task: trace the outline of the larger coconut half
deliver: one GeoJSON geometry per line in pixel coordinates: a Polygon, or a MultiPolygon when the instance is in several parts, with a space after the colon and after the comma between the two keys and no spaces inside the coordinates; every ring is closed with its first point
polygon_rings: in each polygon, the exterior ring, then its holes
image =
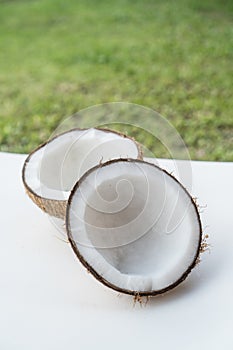
{"type": "Polygon", "coordinates": [[[98,280],[107,286],[120,292],[134,295],[145,296],[155,295],[166,292],[181,283],[187,276],[196,264],[200,251],[202,235],[201,224],[197,208],[192,198],[183,186],[173,177],[159,167],[143,161],[125,159],[127,160],[114,160],[98,166],[87,172],[77,183],[71,193],[67,207],[66,221],[68,236],[74,251],[81,262],[98,280]]]}
{"type": "Polygon", "coordinates": [[[142,157],[140,149],[137,143],[132,139],[120,133],[111,130],[91,128],[92,129],[74,129],[59,135],[53,138],[40,146],[29,155],[26,160],[23,167],[23,183],[30,198],[44,211],[53,216],[64,219],[65,215],[67,200],[71,190],[76,182],[86,171],[102,162],[122,157],[138,158],[142,157]]]}

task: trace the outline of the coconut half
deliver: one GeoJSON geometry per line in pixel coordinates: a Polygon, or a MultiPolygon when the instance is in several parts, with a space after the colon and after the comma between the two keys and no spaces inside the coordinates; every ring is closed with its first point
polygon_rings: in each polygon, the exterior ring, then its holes
{"type": "Polygon", "coordinates": [[[71,190],[76,182],[86,171],[102,162],[122,157],[138,158],[142,157],[141,151],[139,145],[132,139],[120,133],[111,130],[91,128],[92,129],[74,129],[54,137],[50,140],[40,146],[29,155],[24,164],[22,174],[23,181],[26,191],[29,196],[39,207],[50,215],[63,219],[65,216],[67,201],[71,190]]]}
{"type": "Polygon", "coordinates": [[[69,240],[75,253],[81,262],[92,274],[96,278],[105,285],[119,292],[140,296],[150,296],[160,294],[172,289],[184,281],[197,262],[201,246],[202,232],[199,214],[195,203],[185,188],[171,175],[157,166],[140,160],[121,159],[111,161],[95,167],[87,172],[77,183],[73,189],[68,201],[66,217],[66,223],[69,240]]]}

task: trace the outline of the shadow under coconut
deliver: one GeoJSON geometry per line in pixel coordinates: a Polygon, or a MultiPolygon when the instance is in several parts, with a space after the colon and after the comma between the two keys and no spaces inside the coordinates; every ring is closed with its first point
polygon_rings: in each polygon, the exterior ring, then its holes
{"type": "Polygon", "coordinates": [[[153,305],[157,305],[155,306],[161,305],[164,303],[172,302],[176,300],[184,297],[191,293],[194,293],[196,289],[201,287],[202,282],[198,276],[195,277],[187,280],[182,283],[173,289],[163,294],[149,298],[148,303],[148,304],[153,305]]]}
{"type": "Polygon", "coordinates": [[[212,253],[212,249],[204,253],[203,259],[187,278],[187,279],[175,288],[163,294],[153,297],[149,297],[148,303],[151,306],[156,306],[166,303],[175,301],[185,297],[190,298],[191,293],[193,295],[198,292],[202,289],[205,294],[210,286],[212,289],[212,284],[216,283],[216,279],[221,278],[221,274],[224,269],[227,265],[227,260],[222,255],[216,254],[218,252],[212,253]]]}

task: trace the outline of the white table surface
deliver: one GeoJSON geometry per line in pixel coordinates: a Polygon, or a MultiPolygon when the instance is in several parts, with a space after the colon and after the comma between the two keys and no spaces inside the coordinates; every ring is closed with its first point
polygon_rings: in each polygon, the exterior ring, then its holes
{"type": "MultiPolygon", "coordinates": [[[[25,155],[0,153],[1,236],[0,253],[0,349],[34,350],[87,349],[156,349],[189,350],[216,349],[233,350],[233,185],[233,163],[192,162],[192,168],[194,184],[192,194],[197,197],[200,205],[206,206],[202,215],[204,232],[210,234],[211,253],[202,254],[202,261],[183,284],[168,294],[150,299],[146,306],[133,305],[132,297],[118,294],[97,282],[83,267],[79,262],[68,243],[64,242],[47,215],[40,211],[26,196],[21,179],[21,170],[25,155]]],[[[159,164],[171,171],[173,166],[170,161],[160,160],[159,164]]]]}

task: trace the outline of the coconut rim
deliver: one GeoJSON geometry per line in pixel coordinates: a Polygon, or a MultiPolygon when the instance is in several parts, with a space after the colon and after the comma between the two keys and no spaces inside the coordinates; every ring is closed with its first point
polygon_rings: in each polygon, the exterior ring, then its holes
{"type": "MultiPolygon", "coordinates": [[[[53,137],[47,141],[44,142],[37,147],[31,152],[29,154],[26,158],[22,169],[22,179],[24,186],[28,192],[32,194],[33,196],[46,201],[50,201],[51,203],[62,202],[66,203],[69,200],[65,199],[64,200],[58,199],[53,199],[46,197],[44,197],[36,193],[27,183],[25,174],[26,172],[26,168],[31,158],[34,154],[45,146],[59,137],[74,131],[86,131],[90,129],[93,129],[101,131],[115,134],[122,137],[122,138],[126,138],[130,140],[135,143],[138,153],[136,160],[137,159],[143,159],[143,153],[141,145],[132,137],[129,136],[125,134],[115,130],[111,130],[110,128],[73,128],[69,130],[58,134],[53,137]]],[[[72,192],[72,189],[69,191],[68,192],[72,192]]]]}
{"type": "Polygon", "coordinates": [[[73,250],[75,254],[79,260],[90,273],[101,283],[109,288],[121,293],[135,296],[144,297],[154,296],[166,293],[166,292],[170,291],[181,284],[187,277],[195,266],[197,265],[199,256],[201,252],[201,245],[203,237],[201,221],[197,206],[194,200],[186,188],[180,182],[176,177],[171,174],[166,170],[154,164],[140,159],[124,158],[120,158],[118,159],[114,159],[100,164],[89,169],[76,183],[71,191],[70,195],[67,202],[65,220],[67,236],[73,250]],[[164,288],[159,290],[145,291],[135,291],[118,287],[101,276],[85,259],[79,251],[72,237],[70,224],[69,217],[69,213],[73,197],[76,191],[89,174],[100,168],[110,165],[113,163],[117,163],[120,162],[126,162],[146,164],[154,167],[163,172],[175,181],[184,191],[188,196],[191,201],[191,203],[194,207],[197,219],[199,230],[199,239],[198,244],[195,255],[192,262],[178,280],[164,288]]]}

